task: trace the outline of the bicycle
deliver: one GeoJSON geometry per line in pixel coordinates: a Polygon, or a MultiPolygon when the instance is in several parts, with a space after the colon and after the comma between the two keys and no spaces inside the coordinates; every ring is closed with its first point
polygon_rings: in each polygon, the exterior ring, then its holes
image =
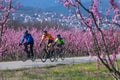
{"type": "Polygon", "coordinates": [[[40,58],[42,62],[46,62],[47,59],[50,59],[51,62],[54,62],[55,60],[55,55],[54,50],[51,44],[49,47],[48,45],[44,43],[44,46],[41,53],[40,58]]]}
{"type": "Polygon", "coordinates": [[[20,49],[21,49],[18,57],[20,57],[18,58],[24,62],[29,59],[32,59],[30,60],[35,61],[35,58],[30,55],[31,54],[29,45],[28,47],[28,51],[27,53],[21,45],[20,44],[20,49]]]}
{"type": "Polygon", "coordinates": [[[60,47],[55,46],[54,49],[56,57],[55,55],[55,58],[57,62],[60,57],[62,61],[63,60],[65,59],[65,49],[60,47]]]}

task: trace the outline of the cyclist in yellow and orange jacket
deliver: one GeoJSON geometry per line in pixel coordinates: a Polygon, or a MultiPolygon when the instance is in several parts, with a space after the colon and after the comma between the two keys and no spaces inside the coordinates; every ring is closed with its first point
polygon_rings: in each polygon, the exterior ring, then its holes
{"type": "Polygon", "coordinates": [[[48,38],[48,43],[47,44],[48,46],[52,44],[54,41],[55,40],[53,36],[45,30],[44,32],[43,30],[42,40],[41,38],[40,47],[42,43],[46,38],[48,38]]]}

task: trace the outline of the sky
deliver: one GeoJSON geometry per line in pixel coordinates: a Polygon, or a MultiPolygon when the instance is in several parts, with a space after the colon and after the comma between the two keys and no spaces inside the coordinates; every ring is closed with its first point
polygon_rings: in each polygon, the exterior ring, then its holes
{"type": "MultiPolygon", "coordinates": [[[[56,6],[61,4],[57,3],[57,0],[19,0],[22,4],[22,5],[26,6],[35,7],[40,7],[38,8],[47,9],[45,8],[56,6]]],[[[90,1],[91,0],[82,0],[82,2],[86,3],[90,1]]]]}
{"type": "MultiPolygon", "coordinates": [[[[63,6],[61,7],[60,3],[57,2],[57,0],[19,0],[22,5],[24,6],[31,7],[35,7],[40,8],[44,10],[48,10],[58,12],[60,12],[60,9],[62,13],[62,10],[64,14],[64,10],[65,6],[63,9],[63,6]],[[59,9],[59,10],[58,11],[58,9],[59,9]]],[[[92,0],[81,0],[84,5],[87,6],[90,2],[92,0]]],[[[107,4],[108,2],[107,1],[109,0],[101,0],[102,2],[102,6],[105,7],[109,4],[107,4]]],[[[104,9],[103,11],[105,11],[104,9]]],[[[88,5],[88,7],[89,7],[89,6],[88,5]]]]}
{"type": "Polygon", "coordinates": [[[37,7],[44,9],[52,6],[58,5],[58,3],[56,3],[56,0],[19,0],[23,6],[37,7]]]}

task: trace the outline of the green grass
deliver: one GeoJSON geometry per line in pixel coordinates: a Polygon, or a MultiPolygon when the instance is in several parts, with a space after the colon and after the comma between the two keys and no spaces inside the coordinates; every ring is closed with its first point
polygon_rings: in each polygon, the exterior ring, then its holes
{"type": "Polygon", "coordinates": [[[107,75],[104,73],[108,72],[106,68],[105,69],[103,65],[102,67],[101,65],[100,70],[96,69],[96,63],[85,63],[81,64],[73,64],[65,65],[61,64],[54,66],[48,66],[40,68],[38,67],[31,68],[27,68],[15,70],[8,70],[0,71],[0,80],[113,80],[111,76],[107,74],[107,75]],[[3,79],[4,78],[6,79],[3,79]]]}

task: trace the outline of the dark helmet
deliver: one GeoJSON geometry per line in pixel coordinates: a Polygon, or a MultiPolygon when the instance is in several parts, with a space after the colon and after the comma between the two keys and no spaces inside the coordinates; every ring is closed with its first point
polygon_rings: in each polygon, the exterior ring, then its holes
{"type": "Polygon", "coordinates": [[[46,29],[45,31],[44,29],[43,33],[47,33],[46,29]]]}
{"type": "Polygon", "coordinates": [[[24,34],[27,34],[28,32],[28,30],[26,30],[25,29],[24,34]]]}
{"type": "Polygon", "coordinates": [[[61,38],[61,35],[59,34],[56,36],[59,38],[61,38]]]}

